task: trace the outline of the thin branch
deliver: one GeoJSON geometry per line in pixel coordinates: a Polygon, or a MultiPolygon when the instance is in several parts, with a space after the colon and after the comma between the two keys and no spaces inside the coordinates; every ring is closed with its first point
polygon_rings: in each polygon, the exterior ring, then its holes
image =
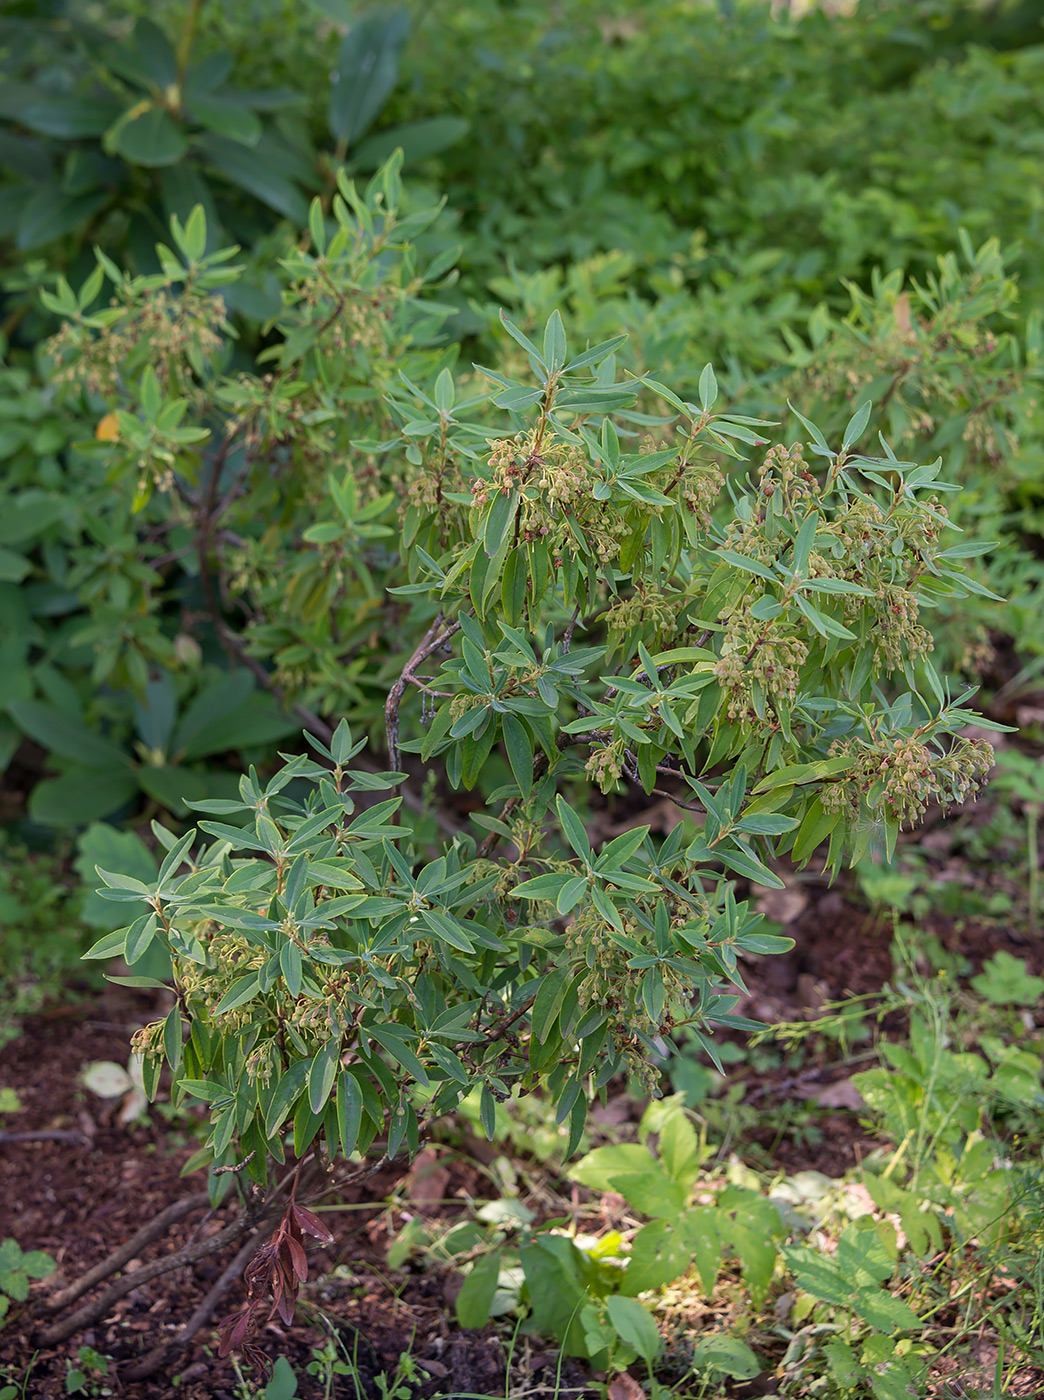
{"type": "Polygon", "coordinates": [[[276,1226],[276,1219],[266,1222],[251,1235],[224,1270],[181,1330],[173,1336],[165,1338],[138,1362],[126,1370],[121,1370],[118,1377],[121,1381],[146,1379],[157,1371],[172,1352],[183,1349],[208,1321],[220,1301],[238,1279],[257,1248],[272,1234],[276,1226]]]}
{"type": "MultiPolygon", "coordinates": [[[[529,1011],[537,999],[535,994],[519,1007],[515,1012],[495,1023],[485,1033],[485,1039],[490,1043],[502,1037],[510,1027],[529,1011]]],[[[461,1046],[468,1042],[460,1042],[461,1046]]]]}
{"type": "Polygon", "coordinates": [[[216,1176],[224,1174],[237,1174],[242,1172],[255,1156],[256,1149],[254,1149],[243,1158],[238,1164],[217,1168],[213,1168],[213,1175],[216,1176]]]}
{"type": "Polygon", "coordinates": [[[204,1191],[181,1198],[154,1217],[128,1240],[99,1263],[66,1287],[42,1300],[39,1308],[48,1312],[56,1312],[68,1306],[97,1284],[112,1275],[173,1224],[192,1212],[209,1204],[209,1193],[204,1191]]]}
{"type": "Polygon", "coordinates": [[[651,794],[668,799],[679,807],[691,812],[702,815],[706,815],[705,809],[701,806],[683,801],[677,796],[667,791],[655,787],[651,790],[651,794]]]}
{"type": "Polygon", "coordinates": [[[340,1176],[323,1189],[309,1197],[310,1204],[321,1199],[325,1196],[341,1192],[347,1187],[369,1179],[383,1169],[392,1164],[393,1159],[386,1154],[370,1164],[365,1164],[344,1176],[340,1176]]]}
{"type": "MultiPolygon", "coordinates": [[[[218,611],[211,587],[210,595],[205,584],[203,590],[207,600],[208,612],[221,641],[231,658],[247,667],[286,712],[298,719],[304,727],[323,743],[329,745],[334,733],[333,728],[307,708],[296,703],[288,704],[283,689],[258,660],[249,654],[242,640],[225,622],[218,611]]],[[[201,567],[200,576],[203,582],[205,570],[201,567]]]]}
{"type": "Polygon", "coordinates": [[[459,621],[443,628],[443,615],[441,609],[389,692],[385,704],[386,735],[390,767],[394,771],[400,771],[401,757],[399,746],[399,708],[407,687],[413,679],[415,669],[460,629],[459,621]]]}
{"type": "MultiPolygon", "coordinates": [[[[252,672],[285,712],[297,718],[308,731],[328,746],[334,736],[334,729],[317,715],[297,703],[287,704],[284,690],[256,659],[249,655],[241,639],[224,621],[218,612],[210,612],[211,619],[227,651],[231,650],[240,661],[252,672]]],[[[406,790],[402,795],[406,806],[419,813],[425,811],[425,804],[421,798],[406,790]]],[[[451,835],[455,835],[460,828],[438,813],[437,820],[441,828],[451,835]]],[[[353,761],[357,767],[372,772],[380,771],[377,767],[367,763],[360,754],[353,761]]]]}
{"type": "Polygon", "coordinates": [[[63,1320],[38,1333],[34,1342],[42,1348],[58,1345],[78,1331],[92,1324],[109,1312],[115,1303],[132,1291],[158,1277],[220,1251],[228,1244],[240,1239],[245,1232],[273,1208],[268,1204],[260,1204],[240,1212],[235,1221],[223,1230],[205,1239],[167,1255],[127,1274],[96,1299],[80,1308],[63,1320]]]}
{"type": "Polygon", "coordinates": [[[436,698],[445,699],[450,699],[454,698],[454,692],[443,692],[432,689],[427,682],[432,679],[413,675],[409,677],[409,683],[426,695],[436,698]]]}

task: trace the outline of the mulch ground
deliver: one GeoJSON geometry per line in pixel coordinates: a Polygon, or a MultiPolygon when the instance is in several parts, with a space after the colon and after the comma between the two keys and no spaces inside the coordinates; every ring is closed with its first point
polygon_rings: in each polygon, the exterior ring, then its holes
{"type": "MultiPolygon", "coordinates": [[[[0,1237],[14,1236],[23,1250],[44,1250],[57,1261],[58,1272],[32,1288],[33,1303],[95,1266],[169,1204],[200,1189],[201,1174],[186,1181],[179,1172],[199,1143],[153,1109],[147,1122],[118,1123],[119,1101],[99,1101],[78,1080],[83,1068],[98,1059],[126,1063],[129,1034],[149,1013],[137,1015],[118,991],[88,1005],[33,1019],[0,1053],[0,1086],[15,1087],[23,1108],[3,1124],[8,1134],[56,1133],[61,1139],[0,1140],[0,1237]]],[[[377,1376],[394,1377],[401,1354],[408,1353],[421,1372],[405,1384],[410,1397],[483,1395],[504,1391],[506,1347],[492,1331],[463,1332],[452,1323],[455,1276],[387,1267],[386,1248],[408,1215],[457,1214],[468,1201],[496,1194],[475,1165],[449,1151],[434,1177],[438,1200],[431,1201],[433,1176],[391,1168],[338,1198],[347,1209],[323,1215],[336,1237],[333,1245],[309,1248],[311,1279],[292,1327],[271,1321],[259,1340],[271,1359],[284,1355],[297,1373],[301,1400],[325,1393],[304,1371],[336,1330],[357,1378],[339,1377],[333,1394],[360,1398],[382,1395],[377,1376]]],[[[235,1251],[230,1249],[131,1291],[98,1322],[52,1349],[37,1348],[27,1313],[15,1310],[0,1336],[0,1382],[8,1369],[20,1382],[29,1367],[26,1397],[65,1397],[67,1372],[85,1346],[110,1359],[109,1378],[91,1377],[100,1394],[112,1392],[128,1400],[155,1400],[175,1394],[185,1400],[238,1400],[238,1379],[230,1361],[217,1359],[214,1326],[207,1327],[153,1379],[119,1383],[119,1367],[129,1368],[163,1336],[184,1326],[235,1251]]],[[[236,1205],[228,1200],[216,1212],[200,1207],[125,1267],[133,1268],[222,1229],[234,1218],[236,1205]]],[[[526,1371],[528,1394],[553,1393],[557,1358],[544,1347],[519,1345],[512,1360],[526,1371]]],[[[239,1308],[243,1287],[234,1286],[220,1306],[215,1320],[239,1308]]],[[[563,1373],[575,1397],[587,1389],[575,1363],[563,1373]]]]}
{"type": "MultiPolygon", "coordinates": [[[[114,987],[99,999],[65,1005],[26,1024],[0,1052],[0,1085],[15,1089],[23,1108],[0,1123],[6,1133],[58,1133],[63,1139],[12,1140],[0,1131],[0,1237],[14,1235],[23,1249],[45,1249],[58,1263],[58,1274],[32,1286],[33,1305],[95,1265],[173,1201],[200,1188],[202,1178],[182,1179],[179,1171],[198,1144],[184,1118],[170,1119],[159,1104],[143,1122],[119,1123],[120,1101],[101,1101],[80,1083],[83,1066],[102,1059],[126,1064],[130,1032],[157,1013],[146,995],[114,987]]],[[[340,1376],[331,1394],[357,1400],[384,1394],[375,1378],[395,1375],[400,1355],[408,1352],[421,1370],[403,1385],[411,1399],[505,1394],[506,1344],[492,1329],[465,1333],[453,1323],[454,1274],[430,1268],[389,1269],[385,1251],[408,1214],[454,1214],[468,1201],[496,1194],[475,1162],[449,1150],[436,1166],[438,1188],[393,1169],[344,1196],[345,1210],[323,1215],[336,1237],[333,1245],[309,1248],[313,1276],[292,1327],[270,1322],[259,1341],[269,1357],[285,1356],[297,1373],[301,1400],[325,1393],[304,1369],[335,1330],[353,1359],[357,1380],[340,1376]]],[[[187,1400],[239,1400],[238,1379],[229,1361],[217,1359],[213,1323],[150,1380],[121,1383],[118,1377],[162,1337],[182,1327],[229,1262],[231,1250],[134,1289],[97,1322],[60,1346],[38,1350],[24,1310],[14,1309],[0,1335],[0,1376],[27,1377],[26,1397],[64,1397],[67,1371],[85,1346],[110,1359],[110,1375],[92,1377],[93,1394],[115,1393],[128,1400],[157,1400],[174,1394],[187,1400]]],[[[878,990],[891,975],[890,931],[836,893],[818,889],[804,903],[792,902],[785,931],[796,940],[792,954],[753,962],[743,1010],[764,1020],[801,1019],[827,1000],[878,990]]],[[[820,1119],[819,1142],[753,1135],[748,1147],[772,1148],[773,1162],[786,1173],[809,1168],[838,1177],[873,1147],[855,1112],[840,1110],[820,1119]]],[[[749,1062],[737,1067],[748,1096],[774,1104],[806,1101],[850,1072],[813,1057],[796,1070],[785,1063],[757,1073],[749,1062]]],[[[1044,971],[1044,949],[999,928],[934,921],[932,930],[944,948],[967,959],[974,973],[999,947],[1025,959],[1034,973],[1044,971]]],[[[512,1352],[510,1390],[533,1398],[555,1394],[557,1358],[551,1350],[521,1340],[512,1352]]],[[[224,1228],[236,1207],[228,1202],[214,1212],[198,1208],[127,1269],[224,1228]]],[[[569,1363],[560,1378],[562,1396],[591,1395],[579,1366],[569,1363]]],[[[242,1290],[236,1283],[221,1304],[216,1317],[238,1309],[242,1290]]],[[[1026,1383],[1040,1387],[1011,1393],[1044,1395],[1044,1379],[1038,1373],[1026,1383]]]]}

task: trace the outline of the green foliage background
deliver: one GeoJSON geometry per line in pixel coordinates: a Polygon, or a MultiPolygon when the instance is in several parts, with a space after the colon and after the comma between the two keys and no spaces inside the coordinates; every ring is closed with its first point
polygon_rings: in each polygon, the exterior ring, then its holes
{"type": "MultiPolygon", "coordinates": [[[[355,7],[349,0],[12,1],[0,15],[0,768],[11,793],[0,844],[0,997],[11,1030],[58,989],[90,935],[132,964],[131,982],[156,986],[175,962],[183,1003],[142,1038],[154,1092],[164,1062],[209,1107],[208,1165],[323,1136],[336,1150],[412,1144],[431,1113],[463,1102],[491,1135],[505,1099],[543,1076],[575,1147],[584,1128],[579,1101],[596,1059],[607,1078],[635,1044],[616,1043],[575,990],[583,977],[632,983],[620,1019],[642,1025],[645,1055],[693,976],[692,947],[651,907],[638,943],[594,967],[586,949],[543,927],[590,897],[609,922],[648,891],[650,861],[712,861],[764,881],[772,849],[807,859],[820,840],[848,835],[822,783],[846,771],[838,695],[824,682],[815,770],[747,801],[747,765],[762,761],[743,725],[713,718],[680,661],[708,667],[695,598],[714,598],[770,623],[793,601],[795,569],[771,557],[727,442],[770,448],[782,477],[793,433],[837,444],[866,430],[863,403],[900,459],[943,458],[952,520],[966,531],[946,557],[912,494],[890,527],[896,557],[929,561],[938,670],[911,649],[888,658],[931,702],[898,696],[885,678],[870,706],[891,737],[931,726],[943,736],[964,723],[939,674],[985,686],[985,698],[1040,671],[1044,490],[1044,29],[1038,3],[885,0],[795,19],[760,2],[467,0],[355,7]],[[578,605],[595,602],[598,567],[628,548],[590,501],[650,529],[651,579],[683,550],[655,516],[666,482],[620,445],[665,403],[714,414],[716,503],[694,483],[684,590],[645,594],[617,626],[603,626],[599,657],[626,670],[600,695],[553,607],[536,650],[518,628],[539,597],[535,579],[563,567],[541,537],[510,549],[515,518],[543,528],[538,502],[470,491],[497,412],[514,434],[540,411],[539,373],[572,349],[603,343],[569,396],[609,423],[584,442],[584,537],[552,539],[578,605]],[[648,790],[667,757],[729,759],[737,770],[717,791],[693,787],[710,816],[671,845],[637,840],[594,855],[573,802],[584,815],[588,778],[611,792],[636,729],[643,753],[632,777],[648,790]],[[387,700],[403,662],[429,624],[441,648],[428,664],[443,704],[404,707],[403,752],[443,762],[453,785],[491,806],[450,854],[428,859],[448,822],[433,784],[397,811],[396,772],[347,769],[354,745],[339,720],[382,749],[387,700]],[[340,968],[372,968],[366,924],[399,919],[354,1014],[364,1068],[341,1072],[339,1031],[295,1022],[301,987],[327,995],[340,968]],[[514,898],[527,909],[497,990],[529,1019],[529,1062],[466,1026],[508,934],[497,913],[514,898]],[[513,891],[488,857],[501,839],[543,838],[508,818],[535,794],[564,837],[513,891]],[[284,925],[322,921],[312,903],[335,905],[329,951],[306,965],[284,925]],[[170,926],[145,915],[113,934],[113,902],[139,903],[159,886],[170,926]],[[353,219],[365,233],[336,275],[317,265],[353,219]],[[339,774],[302,757],[273,777],[304,725],[339,774]],[[219,842],[187,877],[194,806],[219,842]],[[407,925],[421,917],[441,967],[419,973],[407,925]],[[219,914],[232,952],[209,964],[200,939],[219,914]],[[568,755],[599,724],[595,766],[568,755]],[[465,620],[442,637],[434,593],[465,620]],[[244,1071],[255,1043],[264,1045],[261,1086],[244,1071]],[[575,1074],[557,1064],[587,1036],[575,1074]],[[478,896],[462,869],[486,860],[478,896]],[[119,872],[99,898],[94,870],[119,872]],[[404,834],[415,862],[388,853],[404,834]]],[[[807,1296],[863,1332],[826,1347],[830,1376],[887,1399],[919,1381],[909,1310],[880,1287],[900,1267],[891,1235],[846,1224],[837,1258],[864,1272],[850,1298],[837,1267],[805,1247],[774,1244],[779,1213],[735,1182],[712,1206],[691,1207],[700,1151],[678,1105],[629,1145],[631,1172],[601,1148],[579,1165],[584,1183],[619,1190],[648,1221],[638,1251],[647,1283],[675,1277],[664,1248],[702,1254],[708,1293],[723,1257],[734,1256],[755,1303],[773,1278],[778,1252],[807,1296]]],[[[862,1077],[863,1095],[895,1141],[911,1141],[911,1176],[888,1169],[867,1178],[881,1208],[896,1213],[910,1242],[904,1279],[958,1221],[954,1240],[1008,1249],[1013,1183],[981,1140],[976,1095],[1024,1124],[1039,1099],[1039,1059],[988,1031],[980,1053],[949,1052],[939,1002],[921,991],[910,1047],[862,1077]]],[[[461,1320],[483,1321],[509,1273],[569,1351],[651,1364],[660,1350],[619,1269],[561,1238],[531,1238],[479,1258],[465,1285],[461,1320]]],[[[701,1024],[730,1023],[711,978],[736,972],[736,953],[780,950],[719,883],[700,915],[722,948],[703,954],[701,1024]]],[[[826,674],[854,614],[826,596],[801,594],[826,674]]],[[[997,958],[976,981],[990,1003],[1015,1006],[1036,995],[1034,979],[997,958]]],[[[893,844],[902,804],[848,812],[863,856],[874,836],[893,844]]],[[[1037,901],[1039,783],[1027,767],[1031,920],[1037,901]]],[[[1007,1265],[1035,1287],[1039,1210],[1007,1265]]],[[[758,1359],[739,1341],[707,1374],[752,1375],[758,1359]]],[[[808,559],[819,527],[788,523],[785,550],[808,559]]]]}

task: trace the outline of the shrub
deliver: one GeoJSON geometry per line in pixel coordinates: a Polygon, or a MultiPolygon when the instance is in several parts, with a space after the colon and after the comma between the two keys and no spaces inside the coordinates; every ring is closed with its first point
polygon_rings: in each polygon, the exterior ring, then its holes
{"type": "MultiPolygon", "coordinates": [[[[50,267],[89,264],[91,244],[99,244],[123,265],[144,273],[156,270],[154,246],[174,213],[184,220],[196,203],[203,205],[215,240],[228,228],[247,245],[264,244],[275,216],[303,225],[310,196],[331,186],[333,169],[348,158],[354,169],[370,172],[399,145],[409,160],[420,160],[460,138],[467,126],[459,117],[423,119],[391,132],[372,131],[399,77],[400,56],[410,30],[410,12],[403,6],[376,7],[350,22],[325,20],[305,6],[167,4],[133,17],[135,7],[98,7],[88,20],[73,5],[60,1],[40,6],[18,6],[0,22],[6,80],[0,107],[0,235],[11,238],[20,254],[46,248],[50,267]]],[[[261,283],[240,286],[236,309],[261,320],[279,307],[261,283]]],[[[43,264],[31,264],[28,282],[44,272],[43,264]]]]}
{"type": "MultiPolygon", "coordinates": [[[[901,267],[922,277],[965,225],[978,243],[993,235],[1034,248],[1041,216],[1033,155],[1041,118],[1043,48],[1038,9],[1032,3],[986,7],[955,3],[858,5],[848,14],[827,14],[818,4],[797,20],[786,6],[665,3],[647,7],[568,0],[560,6],[473,4],[440,15],[439,41],[413,48],[394,111],[402,119],[453,112],[470,122],[469,140],[437,158],[438,177],[472,238],[465,275],[473,295],[510,260],[527,272],[616,251],[633,259],[632,286],[642,296],[668,284],[699,299],[745,297],[775,321],[780,300],[796,297],[803,319],[822,298],[840,304],[838,278],[868,280],[873,268],[901,267]]],[[[1018,265],[1035,304],[1041,289],[1037,261],[1028,255],[1018,265]]],[[[772,364],[771,335],[748,339],[758,370],[772,364]]]]}
{"type": "Polygon", "coordinates": [[[344,180],[330,220],[313,204],[310,247],[288,259],[284,317],[258,371],[221,374],[221,304],[205,292],[235,275],[225,252],[207,258],[201,210],[163,252],[165,282],[116,278],[121,305],[94,315],[63,289],[54,306],[72,316],[54,348],[64,381],[105,400],[110,471],[127,505],[177,521],[209,500],[202,570],[232,549],[250,620],[240,636],[215,601],[211,622],[238,653],[274,659],[287,696],[356,708],[372,729],[380,691],[378,742],[309,713],[309,746],[269,777],[250,769],[235,798],[194,803],[207,818],[181,836],[155,825],[165,857],[154,882],[102,871],[107,899],[129,905],[130,923],[99,940],[90,956],[138,963],[156,943],[172,955],[177,1005],[137,1038],[151,1095],[167,1063],[175,1097],[207,1104],[212,1129],[199,1161],[244,1167],[260,1183],[291,1142],[298,1158],[318,1139],[332,1158],[414,1151],[430,1123],[478,1088],[487,1132],[498,1100],[536,1090],[550,1097],[573,1149],[580,1139],[588,1094],[627,1067],[654,1086],[654,1065],[682,1026],[704,1043],[714,1024],[743,1025],[730,1011],[744,955],[785,949],[737,894],[736,877],[777,886],[776,855],[807,861],[824,843],[831,868],[880,839],[887,852],[929,801],[959,802],[984,779],[990,747],[958,736],[970,715],[932,665],[921,609],[963,593],[960,561],[983,545],[946,546],[939,468],[860,454],[871,405],[859,407],[834,447],[804,418],[808,447],[773,448],[750,475],[732,477],[724,500],[721,465],[765,444],[759,421],[717,411],[715,372],[705,367],[696,403],[651,380],[618,379],[612,340],[571,353],[556,313],[537,346],[506,321],[529,366],[525,381],[489,368],[492,394],[452,368],[456,350],[416,346],[441,313],[422,297],[408,239],[432,214],[403,217],[395,160],[361,194],[344,180]],[[594,850],[581,816],[591,787],[669,794],[690,818],[661,843],[641,826],[594,850]],[[418,824],[415,755],[436,767],[429,788],[475,790],[464,826],[451,806],[452,838],[436,852],[418,824]],[[138,351],[160,293],[182,333],[138,351]],[[633,409],[640,390],[665,407],[658,416],[633,409]]]}
{"type": "Polygon", "coordinates": [[[1035,538],[1040,532],[1039,503],[1044,453],[1039,404],[1042,336],[1040,306],[1030,306],[1022,332],[1013,326],[1020,296],[1008,261],[994,238],[976,249],[962,229],[959,249],[939,257],[937,267],[921,281],[875,272],[867,290],[848,283],[851,307],[842,319],[821,308],[812,319],[809,346],[791,339],[793,372],[783,386],[790,395],[809,405],[827,432],[838,432],[847,410],[866,394],[879,403],[883,432],[902,455],[929,458],[942,454],[962,487],[952,518],[979,536],[997,539],[999,544],[975,571],[976,578],[1007,600],[1004,607],[981,592],[944,622],[947,653],[958,667],[972,673],[987,671],[992,659],[992,632],[1011,635],[1021,653],[1039,651],[1038,594],[1044,579],[1035,538]]]}
{"type": "MultiPolygon", "coordinates": [[[[201,761],[230,750],[261,758],[293,728],[270,695],[257,694],[257,681],[327,710],[361,704],[366,720],[376,721],[380,706],[368,706],[363,662],[342,667],[338,659],[372,634],[380,600],[367,560],[388,534],[390,495],[347,483],[336,507],[326,492],[327,460],[345,460],[352,432],[389,421],[377,393],[400,369],[421,374],[445,352],[426,348],[449,309],[423,300],[422,287],[445,279],[449,259],[429,256],[423,275],[388,248],[389,240],[421,232],[438,214],[437,205],[400,218],[357,242],[345,232],[328,265],[296,254],[266,270],[282,277],[287,301],[279,322],[282,399],[268,399],[261,376],[225,374],[235,341],[216,295],[244,275],[224,251],[207,257],[204,215],[175,228],[185,266],[165,250],[167,272],[130,278],[105,259],[116,293],[112,304],[94,308],[103,285],[101,266],[77,299],[66,282],[43,296],[50,312],[72,318],[55,343],[44,392],[24,393],[10,422],[3,565],[13,627],[5,642],[3,758],[9,760],[24,733],[49,750],[52,776],[34,786],[28,815],[47,824],[81,824],[125,809],[140,796],[184,815],[183,797],[229,796],[227,774],[200,767],[201,761]],[[309,384],[290,370],[309,354],[309,337],[342,344],[335,382],[309,384]],[[247,646],[227,618],[232,594],[248,589],[259,600],[247,646]],[[231,429],[224,451],[199,453],[216,417],[231,429]],[[312,526],[321,499],[337,509],[340,527],[312,526]],[[292,537],[301,547],[288,577],[285,544],[292,537]],[[332,302],[322,281],[331,266],[338,279],[332,302]],[[321,303],[324,317],[339,308],[323,331],[312,314],[321,303]],[[54,439],[54,454],[41,462],[44,435],[54,439]],[[352,325],[339,316],[351,300],[352,325]],[[270,609],[285,593],[290,606],[270,609]]],[[[12,388],[30,388],[26,371],[10,370],[12,388]]]]}
{"type": "MultiPolygon", "coordinates": [[[[620,361],[639,376],[654,368],[683,395],[696,393],[703,345],[728,357],[721,388],[728,404],[744,413],[776,417],[790,399],[804,405],[829,437],[839,436],[856,405],[868,397],[879,404],[879,426],[901,456],[928,459],[944,454],[949,472],[963,487],[953,504],[954,520],[999,543],[972,575],[1007,602],[980,593],[944,614],[934,632],[949,665],[976,676],[990,669],[995,633],[1012,635],[1021,653],[1040,648],[1036,598],[1043,576],[1034,541],[1039,534],[1039,484],[1044,456],[1039,410],[1041,327],[1039,308],[1029,309],[1023,329],[1013,325],[1019,310],[1019,290],[1009,260],[993,238],[976,248],[967,233],[960,230],[957,249],[943,254],[923,280],[875,270],[866,287],[846,282],[850,304],[844,316],[821,302],[805,319],[793,297],[765,308],[754,268],[719,289],[704,284],[692,294],[658,284],[655,301],[637,296],[630,282],[634,261],[620,252],[527,274],[518,270],[491,283],[523,330],[531,334],[559,306],[567,324],[598,336],[620,327],[629,333],[620,361]],[[754,377],[741,366],[767,355],[774,368],[754,377]]],[[[764,430],[771,441],[786,441],[786,424],[764,430]]]]}

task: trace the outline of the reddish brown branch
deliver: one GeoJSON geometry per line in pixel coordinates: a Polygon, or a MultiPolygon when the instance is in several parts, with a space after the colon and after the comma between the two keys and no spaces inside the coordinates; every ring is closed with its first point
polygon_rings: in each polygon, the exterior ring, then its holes
{"type": "Polygon", "coordinates": [[[223,1271],[183,1328],[175,1335],[164,1339],[135,1364],[118,1374],[121,1381],[145,1379],[153,1375],[173,1352],[183,1349],[209,1320],[220,1301],[239,1278],[244,1268],[258,1248],[271,1234],[277,1222],[270,1220],[252,1234],[223,1271]]]}
{"type": "Polygon", "coordinates": [[[40,1301],[40,1309],[53,1312],[64,1309],[97,1284],[109,1277],[129,1261],[173,1224],[192,1212],[209,1204],[209,1194],[205,1191],[181,1198],[154,1217],[119,1248],[66,1287],[40,1301]]]}
{"type": "MultiPolygon", "coordinates": [[[[485,1035],[487,1042],[492,1042],[504,1036],[510,1028],[522,1018],[532,1007],[536,999],[535,995],[526,1000],[519,1008],[508,1016],[496,1022],[486,1030],[485,1035]]],[[[467,1042],[461,1042],[457,1047],[458,1049],[467,1044],[467,1042]]]]}
{"type": "Polygon", "coordinates": [[[407,687],[413,679],[416,668],[460,629],[459,621],[443,627],[443,617],[440,611],[389,692],[385,704],[386,734],[390,768],[395,771],[400,771],[401,754],[399,748],[399,708],[407,687]]]}
{"type": "Polygon", "coordinates": [[[257,1205],[240,1212],[235,1221],[224,1230],[133,1271],[116,1282],[98,1298],[78,1309],[68,1317],[39,1332],[34,1343],[42,1348],[54,1346],[103,1317],[117,1301],[132,1291],[156,1278],[216,1253],[240,1238],[271,1210],[271,1206],[257,1205]]]}

